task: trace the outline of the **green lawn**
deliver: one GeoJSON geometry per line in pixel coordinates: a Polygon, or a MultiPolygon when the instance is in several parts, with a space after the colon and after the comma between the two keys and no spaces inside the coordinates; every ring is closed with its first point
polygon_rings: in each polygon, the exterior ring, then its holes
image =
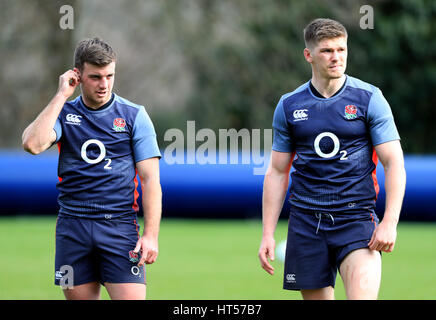
{"type": "MultiPolygon", "coordinates": [[[[270,276],[260,268],[257,255],[261,237],[261,222],[257,220],[188,220],[168,219],[164,218],[161,225],[159,258],[156,263],[147,269],[147,299],[300,299],[300,293],[282,290],[282,281],[283,267],[280,261],[275,261],[276,275],[270,276]]],[[[59,287],[54,286],[54,235],[55,217],[9,217],[0,219],[0,238],[2,258],[0,262],[0,299],[63,299],[63,295],[59,287]]],[[[436,299],[436,224],[401,222],[398,228],[398,237],[396,247],[393,253],[383,255],[383,271],[379,299],[436,299]]],[[[286,238],[286,221],[280,221],[276,233],[277,244],[286,238]]],[[[336,287],[336,299],[344,299],[345,295],[339,275],[336,287]]],[[[102,299],[108,299],[107,293],[103,290],[102,299]]]]}

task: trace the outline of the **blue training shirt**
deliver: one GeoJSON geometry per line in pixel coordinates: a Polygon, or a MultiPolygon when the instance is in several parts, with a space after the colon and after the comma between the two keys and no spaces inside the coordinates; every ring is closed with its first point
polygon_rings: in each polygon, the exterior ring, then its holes
{"type": "Polygon", "coordinates": [[[378,88],[353,77],[346,76],[345,84],[339,93],[329,98],[319,98],[312,93],[309,81],[292,92],[282,96],[275,110],[273,122],[274,136],[272,149],[279,152],[296,153],[292,164],[295,170],[291,173],[290,200],[291,205],[304,209],[332,212],[345,212],[357,210],[373,210],[379,189],[375,171],[378,160],[373,146],[387,142],[400,139],[389,104],[378,88]]]}
{"type": "Polygon", "coordinates": [[[133,103],[113,93],[113,101],[106,107],[96,110],[91,110],[84,105],[81,96],[65,104],[54,127],[57,137],[56,141],[59,149],[59,157],[58,170],[59,181],[57,185],[59,192],[58,201],[60,208],[59,214],[93,218],[112,218],[131,213],[136,213],[139,209],[137,202],[138,194],[137,190],[138,182],[136,176],[136,163],[149,158],[161,156],[156,139],[156,134],[152,123],[144,107],[133,103]]]}

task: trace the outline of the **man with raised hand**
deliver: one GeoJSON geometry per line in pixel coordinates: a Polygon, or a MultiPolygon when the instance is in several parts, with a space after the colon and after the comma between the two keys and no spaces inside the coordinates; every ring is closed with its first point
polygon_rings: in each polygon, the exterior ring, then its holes
{"type": "Polygon", "coordinates": [[[112,299],[146,299],[145,264],[155,263],[158,253],[158,238],[161,215],[161,201],[162,197],[159,174],[159,160],[161,156],[157,143],[154,127],[144,107],[131,102],[112,92],[115,76],[116,56],[112,48],[99,38],[82,40],[76,47],[73,70],[69,70],[60,76],[58,91],[49,103],[23,133],[23,148],[32,154],[39,154],[57,142],[59,153],[58,175],[59,179],[57,186],[59,193],[58,202],[60,207],[56,229],[55,284],[62,286],[66,299],[99,299],[101,283],[105,286],[112,299]],[[144,218],[144,231],[141,237],[137,220],[138,206],[137,173],[141,183],[144,218]],[[81,89],[81,95],[71,101],[67,101],[79,85],[81,89]]]}

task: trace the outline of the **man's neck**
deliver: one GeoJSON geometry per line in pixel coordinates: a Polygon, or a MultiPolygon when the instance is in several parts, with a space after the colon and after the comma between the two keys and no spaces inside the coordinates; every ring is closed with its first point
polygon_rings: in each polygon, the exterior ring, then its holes
{"type": "Polygon", "coordinates": [[[313,75],[311,81],[311,82],[314,87],[323,97],[328,98],[329,98],[336,94],[340,88],[344,85],[346,79],[346,75],[342,75],[342,77],[335,79],[330,79],[320,78],[313,75]]]}
{"type": "Polygon", "coordinates": [[[111,93],[111,97],[103,104],[98,106],[89,105],[85,98],[84,97],[82,93],[81,98],[81,100],[83,104],[87,109],[96,111],[97,110],[102,110],[106,108],[111,104],[114,99],[114,95],[115,94],[111,93]]]}

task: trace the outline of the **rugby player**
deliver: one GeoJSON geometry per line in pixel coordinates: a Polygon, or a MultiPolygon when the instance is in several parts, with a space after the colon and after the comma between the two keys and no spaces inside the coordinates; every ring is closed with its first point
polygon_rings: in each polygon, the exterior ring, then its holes
{"type": "Polygon", "coordinates": [[[59,191],[58,202],[60,207],[56,227],[55,284],[62,286],[66,299],[100,299],[100,285],[104,285],[112,299],[146,299],[145,264],[155,263],[158,253],[158,237],[161,215],[161,190],[159,174],[159,160],[161,156],[157,143],[154,127],[144,107],[131,102],[112,92],[115,77],[116,55],[110,45],[98,38],[82,40],[76,47],[74,58],[74,68],[60,75],[58,89],[54,97],[22,134],[23,148],[32,154],[39,154],[56,143],[59,150],[58,174],[59,180],[57,187],[59,191]],[[137,174],[141,183],[144,218],[144,233],[140,235],[137,221],[138,205],[137,174]],[[67,101],[79,85],[82,93],[73,100],[67,101]]]}
{"type": "Polygon", "coordinates": [[[273,260],[275,247],[274,233],[287,191],[291,169],[290,207],[283,287],[289,290],[300,290],[303,299],[334,299],[334,287],[338,269],[344,284],[347,299],[377,299],[381,278],[381,252],[393,252],[397,235],[396,230],[405,189],[405,173],[403,155],[399,136],[390,107],[379,88],[346,74],[347,56],[347,31],[341,23],[330,19],[314,19],[304,30],[305,47],[303,56],[312,68],[312,79],[279,99],[273,118],[274,138],[270,163],[265,176],[263,194],[263,234],[258,256],[262,267],[270,274],[274,274],[273,260]],[[375,213],[375,203],[379,189],[376,174],[378,158],[384,166],[386,198],[384,215],[381,223],[375,213]]]}

